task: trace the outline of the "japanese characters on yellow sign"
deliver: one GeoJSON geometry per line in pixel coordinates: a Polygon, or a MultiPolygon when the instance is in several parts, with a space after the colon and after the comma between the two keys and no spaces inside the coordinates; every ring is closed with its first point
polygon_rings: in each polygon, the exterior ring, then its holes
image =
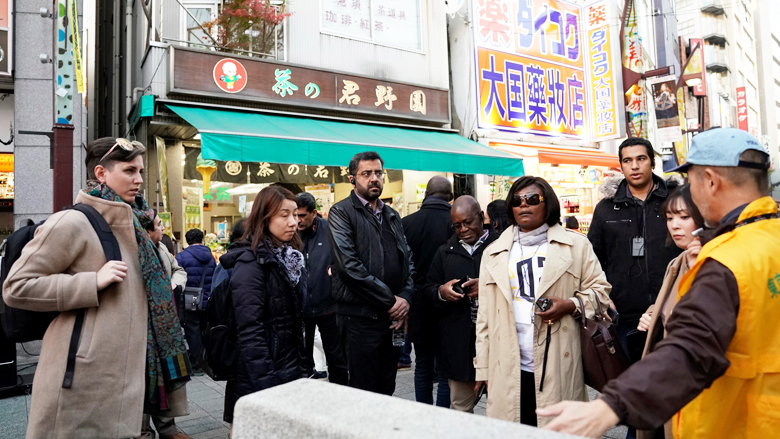
{"type": "Polygon", "coordinates": [[[613,41],[617,34],[609,29],[607,0],[601,0],[584,8],[565,0],[475,0],[471,2],[474,20],[473,35],[475,44],[478,127],[483,128],[570,138],[604,140],[620,136],[623,105],[620,100],[616,51],[613,41]]]}

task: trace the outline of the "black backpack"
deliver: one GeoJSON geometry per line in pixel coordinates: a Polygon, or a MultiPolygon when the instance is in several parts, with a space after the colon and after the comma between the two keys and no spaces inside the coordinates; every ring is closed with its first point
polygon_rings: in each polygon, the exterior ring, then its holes
{"type": "MultiPolygon", "coordinates": [[[[19,343],[27,342],[42,339],[51,322],[58,316],[60,312],[38,312],[14,308],[0,301],[0,327],[3,337],[8,340],[19,343]]],[[[23,248],[33,239],[36,230],[44,221],[34,224],[29,224],[15,231],[7,237],[0,247],[2,262],[0,266],[0,291],[14,263],[20,258],[23,248]]],[[[100,239],[104,254],[107,261],[114,260],[121,261],[121,255],[119,245],[109,225],[98,211],[86,204],[77,204],[68,208],[82,212],[87,218],[100,239]]],[[[76,354],[85,316],[85,309],[78,309],[76,313],[76,318],[70,343],[65,377],[63,383],[63,388],[71,388],[76,354]]]]}
{"type": "Polygon", "coordinates": [[[237,329],[230,279],[226,279],[211,290],[211,294],[207,302],[205,323],[201,334],[202,350],[199,354],[200,367],[215,381],[229,380],[235,377],[238,359],[238,352],[237,329]]]}

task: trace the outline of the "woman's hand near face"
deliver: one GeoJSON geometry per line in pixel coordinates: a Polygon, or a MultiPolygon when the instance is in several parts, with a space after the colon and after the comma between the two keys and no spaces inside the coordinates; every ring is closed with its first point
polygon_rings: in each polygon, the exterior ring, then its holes
{"type": "Polygon", "coordinates": [[[688,244],[687,248],[684,252],[688,266],[689,267],[693,267],[697,261],[697,257],[700,252],[702,245],[699,239],[695,238],[688,244]]]}
{"type": "Polygon", "coordinates": [[[576,306],[573,301],[556,297],[550,297],[553,303],[550,309],[544,312],[536,312],[536,315],[545,323],[551,324],[559,320],[563,317],[571,314],[576,310],[576,306]]]}

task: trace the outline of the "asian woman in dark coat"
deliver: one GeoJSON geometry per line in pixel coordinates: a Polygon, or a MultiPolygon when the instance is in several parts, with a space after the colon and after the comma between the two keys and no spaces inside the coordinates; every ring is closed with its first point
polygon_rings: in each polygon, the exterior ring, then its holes
{"type": "Polygon", "coordinates": [[[305,366],[301,293],[305,290],[307,277],[301,252],[301,241],[297,234],[297,205],[295,196],[288,190],[278,186],[272,186],[262,189],[256,199],[246,225],[246,230],[238,250],[224,255],[220,260],[226,269],[234,269],[230,279],[238,333],[239,356],[235,379],[228,382],[225,395],[226,399],[224,419],[232,424],[235,402],[242,396],[306,377],[305,366]]]}

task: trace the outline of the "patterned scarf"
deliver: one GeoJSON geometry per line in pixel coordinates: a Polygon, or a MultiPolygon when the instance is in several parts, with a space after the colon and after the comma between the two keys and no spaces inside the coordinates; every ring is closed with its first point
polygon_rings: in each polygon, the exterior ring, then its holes
{"type": "Polygon", "coordinates": [[[280,247],[275,246],[270,240],[266,239],[265,244],[267,248],[271,249],[277,260],[284,269],[290,282],[293,287],[297,286],[300,279],[304,263],[304,259],[302,254],[300,251],[296,250],[287,243],[282,244],[280,247]]]}
{"type": "MultiPolygon", "coordinates": [[[[154,213],[140,195],[131,205],[135,235],[138,246],[138,253],[148,305],[145,405],[160,410],[168,410],[167,394],[183,386],[190,379],[191,367],[180,325],[173,300],[170,279],[159,259],[154,245],[144,227],[154,221],[154,213]]],[[[90,179],[84,192],[89,195],[113,202],[124,202],[117,194],[106,185],[90,179]]]]}

